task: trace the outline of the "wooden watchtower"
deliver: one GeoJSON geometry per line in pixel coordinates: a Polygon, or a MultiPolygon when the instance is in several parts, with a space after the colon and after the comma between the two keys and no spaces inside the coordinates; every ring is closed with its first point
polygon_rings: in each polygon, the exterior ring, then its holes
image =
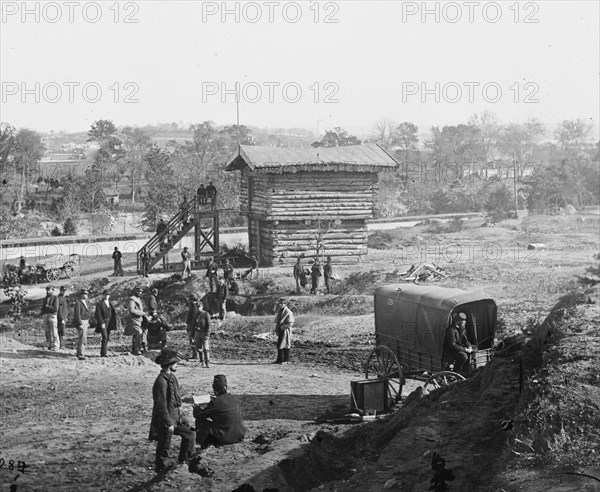
{"type": "Polygon", "coordinates": [[[248,217],[249,247],[263,265],[291,263],[300,255],[314,256],[317,251],[343,262],[359,261],[367,254],[367,219],[372,218],[376,197],[379,172],[394,170],[399,163],[376,143],[332,148],[283,148],[242,145],[226,164],[227,171],[241,171],[241,212],[248,217]]]}

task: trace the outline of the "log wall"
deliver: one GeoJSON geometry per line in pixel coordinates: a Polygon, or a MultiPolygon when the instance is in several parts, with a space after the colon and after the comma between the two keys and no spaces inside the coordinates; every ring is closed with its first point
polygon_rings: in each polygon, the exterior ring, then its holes
{"type": "Polygon", "coordinates": [[[359,262],[367,253],[367,234],[366,219],[372,217],[377,185],[377,173],[341,172],[251,173],[245,168],[241,174],[241,209],[249,213],[249,239],[250,249],[264,265],[293,264],[298,256],[311,257],[315,255],[317,237],[322,229],[329,229],[322,242],[325,256],[331,256],[335,262],[359,262]]]}

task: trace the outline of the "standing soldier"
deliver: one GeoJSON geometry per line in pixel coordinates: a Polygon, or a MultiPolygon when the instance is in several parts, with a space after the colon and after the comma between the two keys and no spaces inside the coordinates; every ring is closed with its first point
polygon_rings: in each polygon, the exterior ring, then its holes
{"type": "Polygon", "coordinates": [[[143,248],[141,253],[140,255],[141,271],[142,277],[148,278],[149,277],[148,273],[150,260],[151,260],[150,255],[147,249],[143,248]]]}
{"type": "Polygon", "coordinates": [[[293,270],[293,274],[296,284],[296,293],[300,293],[300,280],[302,276],[303,271],[303,267],[301,263],[301,258],[299,257],[298,256],[297,261],[294,265],[293,270]]]}
{"type": "Polygon", "coordinates": [[[182,274],[182,279],[185,278],[186,271],[188,274],[188,278],[192,276],[191,269],[191,257],[192,257],[188,250],[188,249],[187,245],[183,250],[181,254],[182,258],[183,269],[182,274]]]}
{"type": "Polygon", "coordinates": [[[280,298],[279,301],[277,314],[275,320],[275,330],[277,337],[277,360],[273,363],[282,364],[287,364],[289,361],[291,346],[291,339],[293,323],[295,321],[293,313],[287,305],[287,300],[284,298],[280,298]]]}
{"type": "Polygon", "coordinates": [[[316,257],[311,268],[311,277],[312,283],[310,293],[316,295],[319,284],[319,277],[321,277],[321,270],[320,263],[316,257]]]}
{"type": "Polygon", "coordinates": [[[229,288],[227,284],[222,277],[219,277],[216,291],[216,295],[219,307],[219,319],[224,320],[226,316],[226,301],[228,297],[229,292],[229,288]]]}
{"type": "Polygon", "coordinates": [[[330,282],[333,276],[331,258],[330,256],[327,256],[327,260],[324,266],[323,272],[324,274],[324,280],[327,291],[327,294],[330,294],[330,282]]]}
{"type": "Polygon", "coordinates": [[[188,335],[190,346],[194,347],[194,341],[193,326],[197,307],[196,305],[197,297],[191,293],[188,299],[188,303],[189,309],[186,318],[186,326],[187,326],[186,330],[188,335]]]}
{"type": "Polygon", "coordinates": [[[173,435],[180,435],[182,439],[177,462],[182,463],[190,459],[194,451],[195,432],[189,425],[181,408],[181,396],[178,381],[175,375],[176,365],[181,360],[175,350],[164,348],[156,359],[156,363],[161,365],[161,371],[154,384],[152,389],[154,403],[150,428],[149,439],[157,441],[155,464],[156,473],[166,472],[170,446],[173,435]]]}
{"type": "Polygon", "coordinates": [[[145,343],[143,343],[143,332],[142,325],[144,317],[148,315],[144,312],[144,307],[141,298],[140,298],[143,291],[141,287],[135,287],[133,291],[128,303],[128,316],[127,320],[129,331],[133,332],[132,339],[132,354],[137,356],[141,354],[140,349],[146,350],[145,343]]]}
{"type": "Polygon", "coordinates": [[[117,325],[116,316],[116,311],[113,304],[109,299],[110,295],[108,290],[105,289],[102,294],[103,299],[96,304],[95,314],[96,324],[95,332],[101,334],[101,357],[108,357],[107,352],[107,348],[110,335],[110,331],[115,330],[117,325]]]}
{"type": "Polygon", "coordinates": [[[59,339],[59,348],[64,350],[64,339],[66,324],[68,320],[68,315],[69,311],[67,302],[67,298],[65,297],[66,287],[62,285],[59,290],[58,301],[59,305],[57,313],[57,328],[59,339]]]}
{"type": "Polygon", "coordinates": [[[59,339],[57,321],[57,314],[59,306],[59,302],[57,296],[54,295],[54,286],[46,286],[46,296],[43,302],[41,312],[46,338],[47,345],[49,350],[55,350],[59,348],[59,339]]]}
{"type": "Polygon", "coordinates": [[[149,297],[148,300],[149,314],[153,315],[158,313],[158,303],[157,299],[158,293],[158,289],[154,288],[153,288],[149,297]]]}
{"type": "Polygon", "coordinates": [[[122,277],[123,275],[123,265],[121,262],[121,258],[123,258],[123,256],[119,250],[120,249],[116,246],[115,245],[115,249],[113,252],[113,260],[114,266],[113,277],[118,277],[116,276],[122,277]]]}
{"type": "Polygon", "coordinates": [[[216,187],[214,186],[212,181],[211,180],[206,188],[206,195],[211,205],[211,210],[215,208],[217,191],[216,187]]]}
{"type": "Polygon", "coordinates": [[[114,271],[113,276],[124,276],[122,265],[122,253],[119,251],[117,246],[115,246],[112,256],[114,263],[114,271]]]}
{"type": "Polygon", "coordinates": [[[225,259],[225,263],[223,266],[223,276],[225,280],[225,282],[229,285],[230,281],[234,279],[234,271],[233,267],[230,263],[229,259],[225,259]]]}
{"type": "Polygon", "coordinates": [[[210,317],[208,312],[204,311],[202,301],[197,301],[196,306],[196,310],[193,324],[194,350],[193,358],[198,358],[202,366],[209,367],[210,349],[210,317]]]}
{"type": "Polygon", "coordinates": [[[197,192],[198,202],[200,206],[204,205],[206,202],[206,189],[204,185],[205,184],[200,184],[199,189],[198,187],[197,192]]]}
{"type": "Polygon", "coordinates": [[[88,302],[88,289],[81,289],[80,298],[75,302],[73,324],[76,329],[78,334],[77,351],[76,355],[79,360],[85,360],[85,350],[87,338],[87,331],[89,326],[90,310],[88,302]]]}
{"type": "Polygon", "coordinates": [[[218,273],[218,266],[214,258],[215,257],[211,257],[207,266],[206,276],[209,280],[210,292],[213,292],[213,287],[214,285],[216,288],[218,273]]]}

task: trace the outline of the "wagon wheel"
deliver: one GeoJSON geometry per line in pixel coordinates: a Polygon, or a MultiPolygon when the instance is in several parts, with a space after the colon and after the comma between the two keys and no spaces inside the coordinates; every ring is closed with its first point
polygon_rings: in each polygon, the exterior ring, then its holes
{"type": "Polygon", "coordinates": [[[65,264],[64,269],[65,273],[68,278],[72,278],[78,276],[80,273],[79,265],[73,262],[69,262],[65,264]]]}
{"type": "Polygon", "coordinates": [[[46,277],[49,282],[55,281],[59,279],[60,277],[60,270],[56,268],[52,268],[54,269],[48,269],[46,272],[46,277]]]}
{"type": "Polygon", "coordinates": [[[372,350],[365,364],[365,378],[376,377],[380,379],[386,379],[387,383],[387,392],[386,409],[390,409],[396,402],[400,400],[402,388],[405,382],[399,362],[394,352],[385,346],[381,345],[372,350]]]}
{"type": "Polygon", "coordinates": [[[424,385],[424,390],[432,391],[441,388],[446,387],[459,381],[464,381],[465,377],[455,372],[449,371],[442,371],[434,374],[428,378],[424,385]]]}

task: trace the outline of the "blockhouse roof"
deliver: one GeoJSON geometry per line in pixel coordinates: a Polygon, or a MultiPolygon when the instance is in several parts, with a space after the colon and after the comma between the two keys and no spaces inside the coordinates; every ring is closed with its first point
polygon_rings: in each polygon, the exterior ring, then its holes
{"type": "Polygon", "coordinates": [[[240,170],[247,166],[253,172],[273,173],[311,171],[341,171],[364,172],[378,172],[395,169],[399,163],[387,152],[377,144],[364,144],[351,146],[308,148],[289,148],[241,145],[238,150],[228,160],[226,164],[226,170],[231,171],[240,170]]]}

